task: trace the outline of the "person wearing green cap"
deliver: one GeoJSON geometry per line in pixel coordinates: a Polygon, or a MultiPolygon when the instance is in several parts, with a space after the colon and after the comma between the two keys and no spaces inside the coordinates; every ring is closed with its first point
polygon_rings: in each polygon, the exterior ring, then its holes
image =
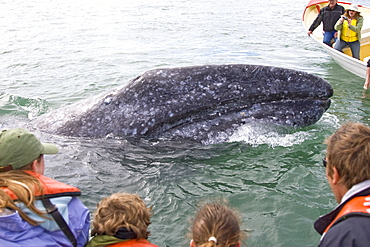
{"type": "Polygon", "coordinates": [[[44,158],[44,154],[57,154],[58,148],[53,144],[43,143],[32,133],[24,129],[10,129],[0,131],[0,242],[0,246],[84,246],[88,240],[90,221],[90,212],[86,207],[78,198],[81,194],[80,189],[44,176],[45,163],[44,158]]]}

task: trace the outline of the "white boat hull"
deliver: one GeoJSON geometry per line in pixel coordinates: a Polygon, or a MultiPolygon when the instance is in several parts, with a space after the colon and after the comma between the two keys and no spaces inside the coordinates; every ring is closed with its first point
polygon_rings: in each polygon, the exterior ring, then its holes
{"type": "MultiPolygon", "coordinates": [[[[340,66],[354,74],[365,79],[366,73],[367,61],[370,57],[370,8],[359,6],[359,10],[361,11],[361,14],[364,18],[364,24],[362,30],[362,36],[360,54],[360,60],[356,59],[351,56],[351,52],[349,48],[345,48],[342,52],[338,51],[331,47],[323,43],[322,24],[317,28],[315,30],[311,36],[315,42],[323,48],[340,66]]],[[[328,5],[328,1],[312,0],[307,6],[304,11],[302,20],[303,22],[303,26],[307,32],[313,21],[316,17],[320,8],[328,5]]],[[[350,3],[340,2],[338,3],[346,8],[350,5],[350,3]]]]}

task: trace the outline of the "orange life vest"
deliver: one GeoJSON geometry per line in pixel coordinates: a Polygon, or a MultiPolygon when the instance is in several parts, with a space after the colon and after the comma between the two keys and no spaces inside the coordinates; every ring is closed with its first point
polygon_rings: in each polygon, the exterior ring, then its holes
{"type": "Polygon", "coordinates": [[[121,242],[114,244],[109,245],[106,247],[158,247],[157,245],[151,244],[148,240],[142,239],[132,239],[130,240],[121,242]]]}
{"type": "Polygon", "coordinates": [[[367,212],[367,209],[370,209],[370,207],[365,206],[362,204],[366,201],[365,198],[369,196],[358,196],[360,197],[355,197],[346,203],[335,218],[327,227],[324,232],[325,233],[332,227],[335,222],[341,218],[351,213],[356,213],[356,212],[369,214],[369,212],[367,212]]]}
{"type": "MultiPolygon", "coordinates": [[[[40,197],[44,194],[45,197],[50,198],[64,196],[80,196],[81,194],[80,190],[77,188],[67,184],[57,181],[53,179],[34,172],[32,171],[24,171],[31,175],[37,178],[41,183],[43,189],[43,193],[42,195],[42,191],[36,191],[35,194],[36,197],[40,197]]],[[[10,190],[6,187],[0,187],[12,198],[10,199],[16,200],[18,199],[16,195],[10,190]]]]}

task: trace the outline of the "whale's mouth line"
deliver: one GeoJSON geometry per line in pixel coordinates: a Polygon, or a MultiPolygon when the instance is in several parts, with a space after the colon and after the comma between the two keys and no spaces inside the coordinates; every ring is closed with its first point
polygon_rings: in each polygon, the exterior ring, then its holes
{"type": "Polygon", "coordinates": [[[197,110],[191,111],[181,115],[181,118],[177,117],[174,117],[165,122],[159,123],[152,128],[152,132],[149,129],[148,136],[155,137],[164,132],[170,132],[177,129],[184,128],[188,125],[197,125],[213,124],[217,125],[218,120],[240,126],[246,123],[251,116],[255,119],[268,120],[271,122],[277,122],[278,118],[277,115],[281,116],[286,114],[287,122],[282,125],[295,126],[305,126],[304,124],[293,121],[288,121],[290,116],[295,116],[300,115],[304,116],[306,120],[310,117],[308,112],[312,111],[315,112],[315,104],[311,104],[308,106],[303,102],[316,102],[316,105],[322,105],[322,113],[326,111],[330,106],[331,102],[330,98],[320,98],[308,97],[310,98],[287,99],[281,100],[257,102],[253,104],[242,105],[229,105],[232,103],[218,105],[214,108],[208,106],[203,108],[197,108],[197,110]],[[271,116],[270,111],[275,111],[277,116],[271,116]],[[294,105],[297,107],[290,107],[294,105]],[[281,106],[286,106],[285,108],[281,106]]]}
{"type": "MultiPolygon", "coordinates": [[[[238,104],[239,100],[235,100],[237,99],[220,102],[219,104],[215,104],[212,106],[208,106],[201,109],[199,107],[198,110],[193,112],[206,111],[214,111],[209,109],[218,109],[218,112],[224,112],[222,113],[233,112],[238,112],[251,109],[253,106],[258,105],[269,105],[286,104],[308,102],[316,102],[323,105],[328,105],[327,109],[329,108],[330,104],[331,101],[329,97],[319,97],[321,98],[313,97],[309,97],[305,98],[295,98],[272,100],[266,100],[260,101],[250,102],[247,104],[238,104]]],[[[204,114],[202,115],[206,115],[208,114],[204,114]]]]}
{"type": "Polygon", "coordinates": [[[325,101],[329,100],[332,95],[330,92],[327,92],[323,95],[317,95],[313,96],[309,95],[298,95],[294,94],[280,95],[269,95],[269,97],[258,97],[261,95],[250,95],[247,97],[242,97],[244,96],[222,100],[215,102],[211,105],[221,105],[228,106],[233,105],[239,103],[246,105],[246,106],[255,104],[260,103],[268,103],[285,102],[308,101],[325,101]]]}

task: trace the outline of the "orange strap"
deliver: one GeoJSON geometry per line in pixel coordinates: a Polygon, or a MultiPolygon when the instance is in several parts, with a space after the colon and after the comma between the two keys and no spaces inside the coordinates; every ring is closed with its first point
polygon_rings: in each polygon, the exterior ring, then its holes
{"type": "Polygon", "coordinates": [[[368,213],[366,209],[370,209],[370,207],[364,206],[363,203],[366,202],[365,198],[369,196],[360,196],[352,199],[345,204],[336,217],[328,226],[325,230],[324,233],[326,233],[332,226],[337,220],[346,215],[352,213],[359,212],[364,213],[368,213]]]}

